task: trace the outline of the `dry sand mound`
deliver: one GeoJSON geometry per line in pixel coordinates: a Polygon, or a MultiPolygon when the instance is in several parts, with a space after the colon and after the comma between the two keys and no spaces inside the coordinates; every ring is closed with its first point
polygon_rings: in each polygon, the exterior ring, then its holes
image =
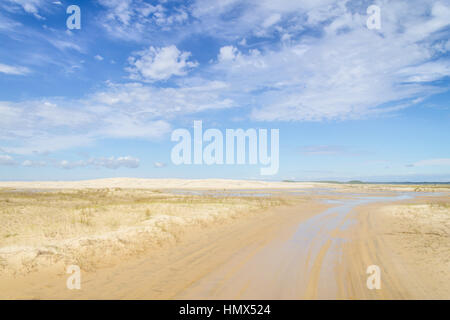
{"type": "Polygon", "coordinates": [[[176,195],[149,190],[119,189],[99,189],[67,190],[59,191],[37,192],[26,191],[14,192],[0,190],[0,273],[26,273],[46,267],[55,266],[59,267],[69,264],[76,264],[85,270],[91,270],[97,267],[111,264],[127,255],[136,255],[149,249],[173,244],[186,233],[224,223],[253,214],[259,210],[285,203],[285,201],[260,197],[244,197],[176,195]]]}

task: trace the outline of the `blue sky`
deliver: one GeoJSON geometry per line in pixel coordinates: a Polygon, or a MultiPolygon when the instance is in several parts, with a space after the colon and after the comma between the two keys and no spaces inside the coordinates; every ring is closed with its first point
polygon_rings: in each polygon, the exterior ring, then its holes
{"type": "Polygon", "coordinates": [[[450,3],[446,1],[420,1],[248,0],[198,0],[184,1],[102,0],[82,1],[2,0],[0,6],[0,180],[66,180],[114,177],[242,178],[247,179],[342,180],[360,179],[371,181],[450,181],[450,76],[450,3]],[[269,177],[260,176],[259,166],[246,165],[176,166],[171,163],[170,152],[175,143],[170,140],[171,132],[178,128],[192,129],[194,120],[202,120],[204,129],[263,128],[280,130],[280,167],[277,175],[269,177]],[[81,8],[81,30],[68,30],[66,8],[74,4],[81,8]],[[374,4],[381,8],[381,28],[369,30],[366,25],[368,7],[374,4]]]}

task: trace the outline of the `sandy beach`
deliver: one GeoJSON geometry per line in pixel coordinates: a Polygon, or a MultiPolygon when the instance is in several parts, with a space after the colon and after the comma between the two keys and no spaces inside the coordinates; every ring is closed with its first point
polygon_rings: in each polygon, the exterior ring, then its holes
{"type": "Polygon", "coordinates": [[[74,182],[0,182],[1,217],[0,240],[0,298],[7,299],[304,299],[450,299],[450,188],[443,186],[339,184],[220,180],[193,180],[106,179],[74,182]],[[81,290],[69,290],[66,285],[68,265],[79,265],[82,273],[81,290]],[[377,265],[381,272],[381,288],[369,289],[367,285],[367,267],[377,265]]]}

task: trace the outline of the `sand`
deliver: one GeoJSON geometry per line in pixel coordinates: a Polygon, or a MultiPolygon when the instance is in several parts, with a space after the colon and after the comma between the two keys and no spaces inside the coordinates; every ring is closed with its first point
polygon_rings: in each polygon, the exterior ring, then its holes
{"type": "Polygon", "coordinates": [[[411,298],[419,298],[423,296],[435,299],[450,299],[450,204],[448,196],[433,199],[421,200],[403,204],[383,207],[378,212],[384,228],[383,233],[387,243],[398,260],[403,262],[404,271],[402,275],[405,283],[410,285],[411,298]],[[421,283],[427,283],[427,286],[421,286],[421,283]]]}
{"type": "Polygon", "coordinates": [[[218,196],[206,195],[172,194],[149,190],[123,189],[125,190],[97,189],[71,190],[64,189],[57,191],[18,191],[0,191],[0,275],[5,274],[15,275],[39,271],[46,267],[62,269],[66,264],[76,264],[86,271],[91,271],[99,267],[110,265],[126,256],[134,256],[152,249],[176,243],[186,230],[203,232],[202,230],[220,224],[226,224],[250,215],[256,214],[263,209],[288,203],[288,199],[259,197],[252,196],[238,197],[222,193],[218,196]]]}
{"type": "MultiPolygon", "coordinates": [[[[394,204],[388,203],[377,203],[358,208],[352,213],[357,222],[350,235],[349,241],[343,246],[344,257],[358,257],[350,259],[343,259],[343,263],[339,264],[337,271],[343,279],[343,296],[353,299],[367,298],[372,299],[450,299],[450,269],[449,258],[450,210],[446,208],[436,210],[426,203],[430,200],[419,198],[394,204]],[[364,268],[369,265],[377,265],[381,268],[382,280],[381,290],[365,291],[365,284],[362,280],[368,278],[364,268]],[[360,292],[365,292],[363,298],[360,292]]],[[[447,196],[442,198],[432,199],[432,201],[443,201],[449,202],[450,198],[447,196]]]]}
{"type": "Polygon", "coordinates": [[[412,185],[352,184],[343,184],[316,182],[284,182],[270,181],[248,180],[214,179],[152,179],[130,178],[111,178],[107,179],[103,179],[76,181],[0,181],[0,188],[29,189],[39,190],[44,189],[94,189],[117,188],[142,189],[167,190],[169,189],[210,190],[222,190],[275,189],[287,189],[308,190],[312,188],[331,189],[340,192],[367,191],[402,191],[407,192],[412,191],[431,192],[448,191],[448,185],[412,185]]]}
{"type": "MultiPolygon", "coordinates": [[[[45,268],[40,264],[26,271],[20,264],[16,265],[21,272],[0,274],[0,298],[15,299],[112,299],[332,299],[450,299],[449,235],[450,231],[450,194],[440,186],[435,196],[421,192],[420,186],[389,186],[375,186],[333,185],[324,194],[322,185],[309,184],[302,193],[289,193],[289,188],[285,188],[274,196],[245,196],[216,197],[201,195],[172,195],[158,190],[146,179],[151,188],[147,189],[108,190],[107,202],[116,197],[119,203],[93,214],[98,223],[108,220],[118,208],[126,208],[134,218],[129,220],[119,216],[117,229],[108,231],[96,228],[69,229],[69,233],[86,232],[83,244],[66,248],[60,244],[70,238],[59,228],[62,224],[53,226],[61,234],[56,239],[38,238],[40,247],[51,248],[50,240],[57,242],[56,253],[49,251],[37,255],[55,258],[63,255],[58,264],[45,268]],[[81,261],[82,277],[82,290],[67,290],[65,266],[81,261]],[[378,265],[381,271],[381,290],[369,290],[366,284],[367,278],[366,268],[371,265],[378,265]],[[145,208],[155,204],[154,199],[158,199],[156,208],[174,214],[158,214],[146,218],[145,208]],[[398,188],[404,191],[417,190],[410,199],[399,197],[398,188]],[[74,261],[80,247],[84,247],[89,258],[74,261]],[[161,199],[172,199],[164,205],[161,199]]],[[[67,208],[75,200],[67,194],[77,194],[75,182],[65,191],[56,191],[67,208]]],[[[186,183],[202,189],[212,181],[186,181],[186,183]]],[[[14,244],[14,237],[7,237],[0,249],[0,253],[14,244]]],[[[226,181],[231,190],[238,185],[241,190],[250,188],[235,181],[226,181]]],[[[86,196],[106,191],[90,190],[79,187],[86,196]]],[[[88,183],[95,189],[106,185],[104,181],[88,183]]],[[[269,183],[261,183],[263,191],[275,188],[269,183]]],[[[63,211],[60,202],[54,204],[57,213],[63,211]]],[[[117,180],[118,189],[129,183],[117,180]]],[[[433,187],[425,186],[426,190],[436,191],[433,187]]],[[[17,199],[12,198],[13,203],[20,206],[17,199]]],[[[17,188],[24,188],[23,183],[18,183],[17,188]]],[[[100,201],[97,206],[106,205],[100,201]]]]}
{"type": "Polygon", "coordinates": [[[77,189],[94,188],[98,189],[105,188],[119,188],[142,189],[200,189],[209,190],[232,189],[283,189],[300,188],[298,189],[310,188],[316,185],[315,183],[300,183],[260,181],[242,180],[214,179],[201,179],[195,180],[173,179],[149,179],[127,178],[112,178],[108,179],[104,179],[77,181],[45,181],[23,182],[0,182],[0,188],[37,189],[77,189]]]}

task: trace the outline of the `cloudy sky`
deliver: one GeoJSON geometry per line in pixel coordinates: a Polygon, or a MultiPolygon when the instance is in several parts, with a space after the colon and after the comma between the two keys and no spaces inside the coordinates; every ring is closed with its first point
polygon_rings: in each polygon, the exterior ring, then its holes
{"type": "Polygon", "coordinates": [[[258,166],[177,166],[171,163],[171,132],[178,128],[192,129],[194,120],[203,120],[203,128],[255,128],[280,129],[280,166],[278,174],[269,179],[404,181],[450,181],[450,2],[446,0],[391,0],[387,1],[343,0],[192,0],[188,1],[100,0],[81,1],[25,0],[1,0],[0,6],[0,180],[59,180],[109,177],[260,178],[258,166]],[[81,29],[68,30],[66,23],[68,6],[74,4],[81,8],[81,29]],[[374,4],[381,8],[381,28],[369,30],[366,25],[368,7],[374,4]]]}

